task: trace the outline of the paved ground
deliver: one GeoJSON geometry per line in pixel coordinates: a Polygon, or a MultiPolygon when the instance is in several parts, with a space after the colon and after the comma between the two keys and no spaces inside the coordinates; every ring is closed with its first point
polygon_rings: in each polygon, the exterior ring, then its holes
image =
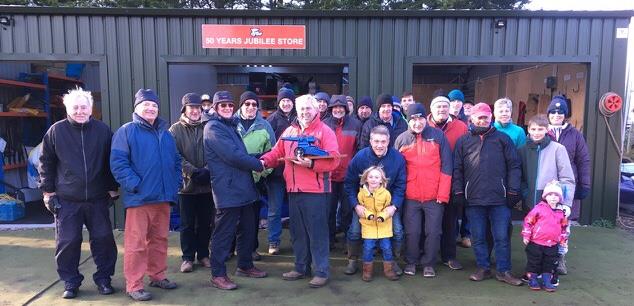
{"type": "MultiPolygon", "coordinates": [[[[375,265],[376,279],[371,283],[361,282],[360,275],[346,276],[341,272],[345,263],[341,249],[332,252],[332,278],[329,286],[321,289],[309,289],[306,280],[288,282],[281,280],[280,274],[292,268],[292,258],[287,236],[285,237],[281,256],[266,257],[257,265],[270,273],[269,278],[257,280],[234,277],[241,289],[230,292],[223,292],[208,286],[209,271],[201,268],[189,274],[178,273],[180,254],[178,233],[171,233],[170,240],[168,277],[179,284],[180,288],[169,292],[149,287],[154,296],[153,305],[352,305],[540,305],[633,305],[634,271],[632,258],[634,254],[634,235],[621,230],[585,227],[574,227],[568,259],[570,275],[563,277],[561,287],[556,293],[532,292],[525,286],[512,287],[493,280],[475,283],[468,280],[468,275],[474,268],[472,249],[459,249],[459,258],[465,265],[466,269],[462,271],[451,271],[443,266],[437,269],[438,278],[424,280],[422,276],[407,277],[395,282],[384,280],[379,272],[379,263],[375,265]]],[[[58,281],[53,260],[54,246],[54,231],[48,230],[0,231],[0,305],[21,305],[27,302],[34,305],[125,305],[134,303],[121,291],[125,284],[122,277],[123,232],[115,232],[119,248],[119,259],[113,285],[119,290],[115,295],[103,297],[98,294],[91,281],[94,265],[88,257],[88,244],[84,243],[84,259],[88,259],[80,268],[86,277],[78,299],[71,302],[59,298],[64,286],[58,281]]],[[[526,261],[516,227],[513,244],[513,269],[516,274],[520,274],[526,261]]],[[[235,259],[229,265],[235,268],[235,259]]],[[[265,237],[264,231],[260,236],[262,241],[265,237]]]]}

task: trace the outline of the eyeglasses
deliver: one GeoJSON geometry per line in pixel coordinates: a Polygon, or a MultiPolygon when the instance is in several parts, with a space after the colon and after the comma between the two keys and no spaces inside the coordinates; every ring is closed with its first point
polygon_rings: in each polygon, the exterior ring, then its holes
{"type": "Polygon", "coordinates": [[[552,110],[548,113],[550,114],[554,114],[565,115],[565,112],[561,110],[557,109],[553,110],[552,110]]]}
{"type": "Polygon", "coordinates": [[[234,104],[232,103],[219,103],[219,107],[224,108],[234,108],[234,104]]]}
{"type": "Polygon", "coordinates": [[[246,102],[242,104],[248,107],[249,106],[256,107],[259,105],[255,102],[246,102]]]}

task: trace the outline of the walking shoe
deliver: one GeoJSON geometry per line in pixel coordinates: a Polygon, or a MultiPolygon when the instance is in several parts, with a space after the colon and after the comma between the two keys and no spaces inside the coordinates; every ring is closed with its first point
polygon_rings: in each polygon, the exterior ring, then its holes
{"type": "Polygon", "coordinates": [[[127,293],[129,297],[136,301],[147,301],[152,299],[152,297],[151,293],[144,290],[145,289],[141,289],[139,290],[127,293]]]}
{"type": "Polygon", "coordinates": [[[362,265],[362,280],[368,282],[372,281],[373,277],[373,263],[371,262],[367,263],[365,261],[362,265]]]}
{"type": "Polygon", "coordinates": [[[98,292],[102,295],[108,295],[113,294],[115,290],[114,289],[111,285],[110,283],[103,283],[97,285],[98,292]]]}
{"type": "Polygon", "coordinates": [[[487,269],[479,268],[474,273],[469,276],[469,279],[473,281],[481,281],[483,280],[492,278],[492,275],[491,270],[487,269]]]}
{"type": "Polygon", "coordinates": [[[282,274],[282,278],[285,280],[290,281],[294,281],[296,280],[305,278],[305,274],[303,274],[294,270],[282,274]]]}
{"type": "Polygon", "coordinates": [[[444,262],[444,265],[448,266],[450,269],[455,270],[461,270],[463,269],[463,265],[462,267],[461,263],[454,259],[455,260],[449,260],[446,262],[444,262]]]}
{"type": "Polygon", "coordinates": [[[464,248],[471,248],[472,246],[472,245],[471,241],[469,237],[463,237],[459,245],[460,246],[464,248]]]}
{"type": "Polygon", "coordinates": [[[499,281],[515,286],[520,286],[524,283],[521,280],[513,276],[510,271],[507,271],[502,273],[497,271],[496,275],[496,279],[499,281]]]}
{"type": "Polygon", "coordinates": [[[555,272],[552,276],[551,284],[556,287],[560,286],[559,285],[559,278],[557,274],[555,272]]]}
{"type": "Polygon", "coordinates": [[[164,289],[173,289],[177,288],[177,284],[174,282],[169,281],[166,277],[165,279],[158,281],[151,281],[149,284],[149,286],[164,289]]]}
{"type": "Polygon", "coordinates": [[[76,297],[77,297],[79,289],[77,288],[68,288],[63,292],[62,297],[65,299],[73,299],[76,297]]]}
{"type": "Polygon", "coordinates": [[[201,259],[198,260],[199,264],[206,268],[210,268],[211,266],[211,265],[209,257],[205,257],[201,259]]]}
{"type": "Polygon", "coordinates": [[[250,267],[252,268],[244,270],[246,269],[237,268],[236,272],[235,273],[236,276],[246,277],[255,278],[263,278],[267,276],[267,273],[255,267],[250,267]]]}
{"type": "Polygon", "coordinates": [[[357,271],[357,260],[355,259],[349,259],[346,267],[344,270],[344,274],[349,275],[354,275],[357,271]]]}
{"type": "Polygon", "coordinates": [[[193,262],[191,261],[186,260],[184,261],[183,261],[180,267],[180,272],[183,273],[188,273],[193,271],[193,262]]]}
{"type": "Polygon", "coordinates": [[[256,251],[255,250],[252,254],[252,260],[255,261],[260,261],[262,259],[260,254],[256,251]]]}
{"type": "Polygon", "coordinates": [[[237,288],[237,285],[230,279],[226,276],[220,276],[218,277],[212,277],[210,281],[212,286],[219,289],[224,290],[233,290],[237,288]]]}
{"type": "Polygon", "coordinates": [[[413,276],[416,274],[416,265],[414,264],[408,264],[405,266],[404,273],[404,274],[408,275],[413,276]]]}
{"type": "Polygon", "coordinates": [[[526,277],[528,280],[528,285],[531,290],[536,290],[534,291],[541,290],[541,287],[537,278],[537,274],[535,273],[527,273],[522,277],[526,277]]]}
{"type": "Polygon", "coordinates": [[[560,255],[560,256],[556,270],[558,275],[567,275],[567,269],[566,264],[565,255],[560,255]]]}
{"type": "Polygon", "coordinates": [[[278,255],[280,251],[279,244],[275,243],[270,243],[269,246],[268,251],[269,255],[278,255]]]}
{"type": "Polygon", "coordinates": [[[328,278],[318,277],[320,276],[314,276],[309,283],[309,286],[312,288],[318,288],[322,287],[326,285],[328,281],[328,278]]]}
{"type": "Polygon", "coordinates": [[[545,290],[548,292],[555,292],[557,288],[557,287],[552,284],[552,280],[553,274],[551,273],[542,273],[542,277],[544,290],[545,290]]]}
{"type": "Polygon", "coordinates": [[[432,278],[436,276],[436,273],[433,267],[431,266],[425,266],[423,269],[423,277],[428,278],[432,278]]]}
{"type": "Polygon", "coordinates": [[[403,275],[403,271],[400,267],[396,261],[393,261],[393,270],[396,275],[399,276],[403,275]]]}
{"type": "MultiPolygon", "coordinates": [[[[528,276],[527,277],[528,273],[525,274],[520,277],[522,278],[520,278],[523,283],[528,284],[530,280],[528,276]]],[[[536,277],[537,279],[537,276],[536,277]]]]}

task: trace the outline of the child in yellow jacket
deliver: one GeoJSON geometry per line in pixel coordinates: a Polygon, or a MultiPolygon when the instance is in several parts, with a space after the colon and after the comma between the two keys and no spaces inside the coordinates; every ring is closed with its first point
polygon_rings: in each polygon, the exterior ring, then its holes
{"type": "Polygon", "coordinates": [[[357,197],[358,203],[365,208],[364,216],[360,216],[359,221],[361,225],[363,242],[363,269],[362,280],[367,281],[372,281],[374,249],[378,243],[382,251],[383,257],[384,275],[391,280],[397,280],[398,276],[393,272],[393,256],[391,242],[391,237],[393,236],[391,215],[383,211],[385,207],[391,205],[391,193],[386,189],[387,179],[385,173],[381,167],[374,166],[365,170],[361,176],[360,182],[362,186],[357,197]]]}

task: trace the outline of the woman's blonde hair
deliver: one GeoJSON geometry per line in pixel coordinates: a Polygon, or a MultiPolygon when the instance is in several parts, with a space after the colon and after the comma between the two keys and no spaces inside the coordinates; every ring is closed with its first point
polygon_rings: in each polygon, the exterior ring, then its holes
{"type": "Polygon", "coordinates": [[[383,167],[379,166],[372,166],[368,168],[360,175],[360,185],[362,186],[366,184],[369,173],[376,170],[380,173],[382,181],[381,186],[382,187],[386,187],[387,185],[388,179],[383,169],[383,167]]]}

